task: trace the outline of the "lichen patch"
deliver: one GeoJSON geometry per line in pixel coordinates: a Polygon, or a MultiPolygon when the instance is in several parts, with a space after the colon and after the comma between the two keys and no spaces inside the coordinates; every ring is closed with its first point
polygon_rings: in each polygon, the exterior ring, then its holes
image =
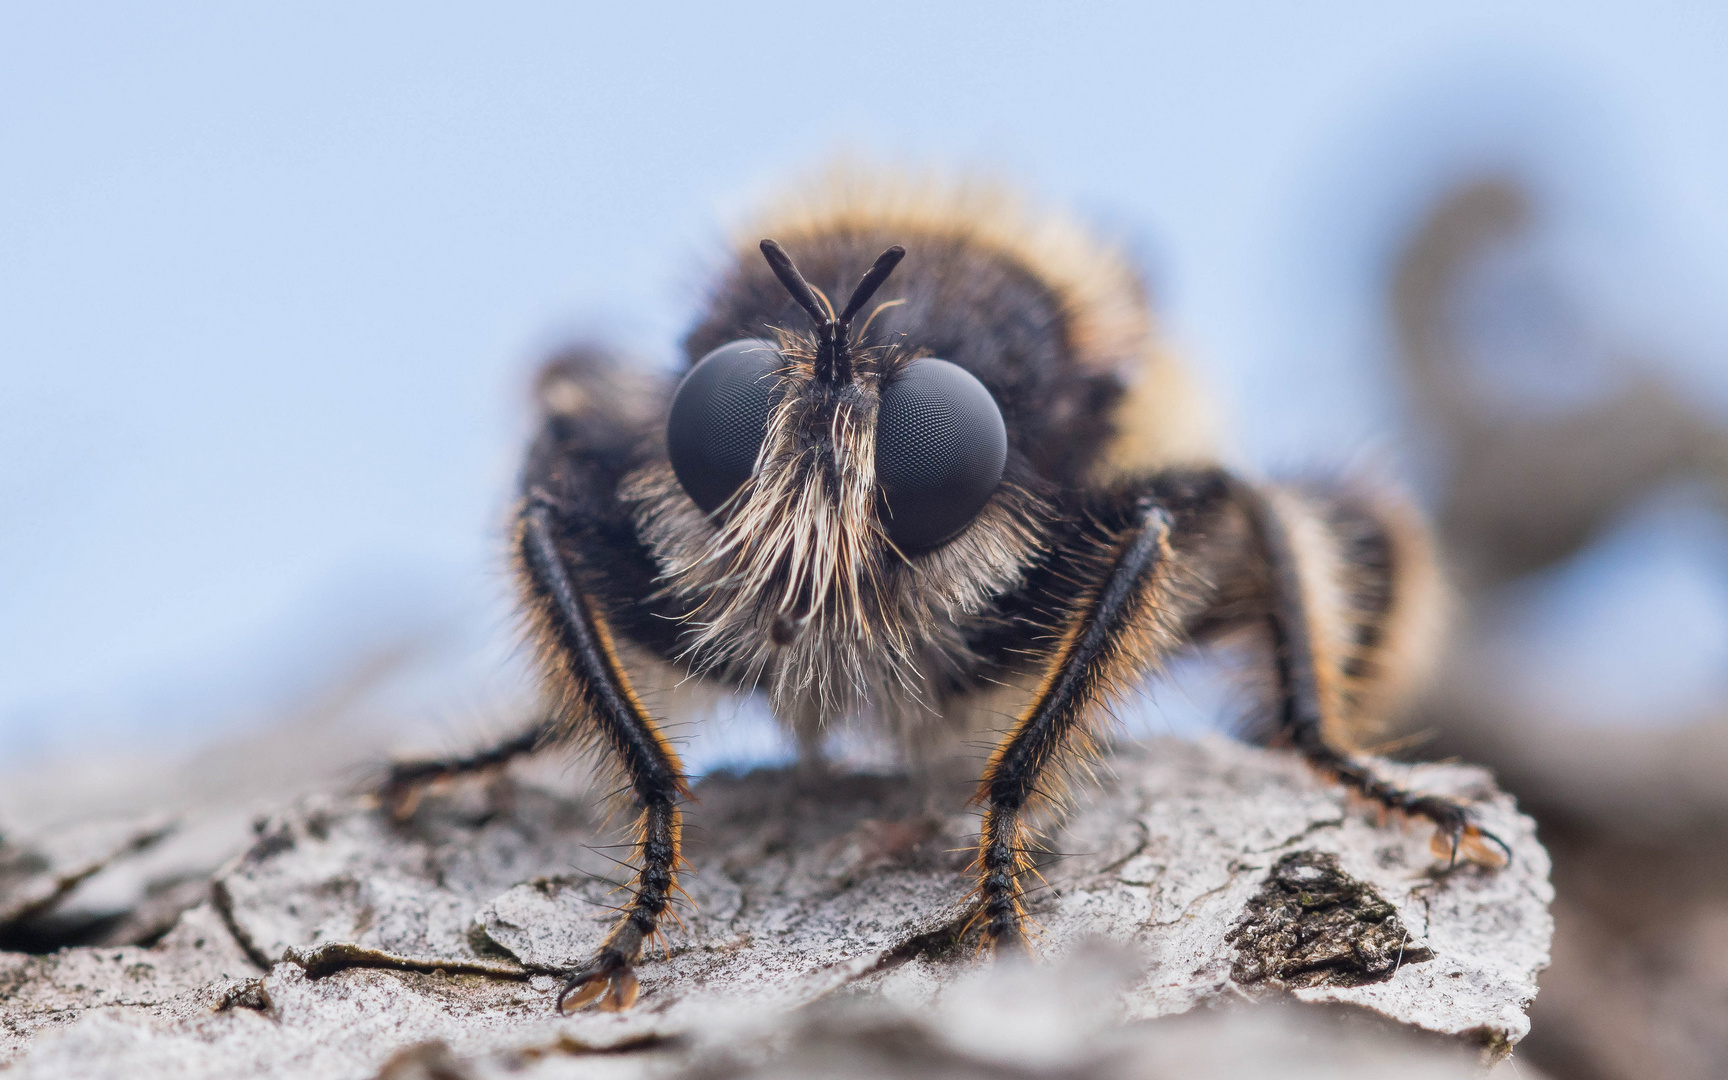
{"type": "Polygon", "coordinates": [[[1306,849],[1286,855],[1275,864],[1259,892],[1251,898],[1225,940],[1235,945],[1238,953],[1230,971],[1239,984],[1270,984],[1291,988],[1326,986],[1357,986],[1389,979],[1400,966],[1431,961],[1434,952],[1412,936],[1397,916],[1396,909],[1370,885],[1345,874],[1334,854],[1306,849]]]}

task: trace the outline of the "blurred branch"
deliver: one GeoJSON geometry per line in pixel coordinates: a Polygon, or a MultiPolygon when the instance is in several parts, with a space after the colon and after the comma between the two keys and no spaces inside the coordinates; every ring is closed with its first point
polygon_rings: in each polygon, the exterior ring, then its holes
{"type": "Polygon", "coordinates": [[[1529,196],[1514,180],[1499,178],[1470,183],[1447,197],[1413,235],[1396,266],[1390,300],[1402,367],[1410,387],[1415,425],[1436,443],[1450,470],[1439,510],[1439,524],[1450,555],[1459,561],[1464,586],[1476,592],[1561,561],[1584,547],[1633,501],[1652,487],[1676,479],[1702,479],[1728,501],[1728,426],[1690,405],[1686,391],[1633,361],[1624,362],[1625,380],[1602,399],[1560,415],[1508,408],[1487,394],[1468,364],[1451,304],[1466,275],[1486,250],[1527,230],[1531,212],[1529,196]]]}
{"type": "MultiPolygon", "coordinates": [[[[1719,1021],[1728,983],[1728,858],[1721,841],[1728,810],[1728,704],[1708,718],[1682,717],[1634,726],[1588,726],[1528,703],[1489,670],[1487,644],[1468,641],[1445,665],[1421,723],[1441,733],[1438,750],[1489,764],[1538,821],[1555,858],[1557,931],[1555,958],[1534,1011],[1528,1059],[1558,1074],[1589,1080],[1700,1080],[1728,1075],[1728,1037],[1719,1021]]],[[[1693,405],[1687,390],[1645,365],[1624,358],[1609,392],[1575,408],[1516,409],[1492,395],[1479,379],[1483,366],[1504,358],[1471,356],[1453,309],[1476,263],[1529,228],[1531,198],[1516,181],[1502,176],[1465,185],[1447,196],[1414,232],[1396,267],[1389,298],[1414,424],[1443,458],[1446,482],[1438,500],[1439,527],[1468,606],[1478,612],[1503,602],[1519,579],[1564,561],[1592,543],[1653,488],[1684,479],[1702,483],[1728,504],[1728,426],[1693,405]]]]}

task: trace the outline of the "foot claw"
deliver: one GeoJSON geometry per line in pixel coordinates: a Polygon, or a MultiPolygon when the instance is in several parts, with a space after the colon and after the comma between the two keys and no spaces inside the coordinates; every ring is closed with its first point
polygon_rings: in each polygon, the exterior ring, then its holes
{"type": "Polygon", "coordinates": [[[629,1009],[635,1002],[639,993],[639,982],[630,965],[617,961],[604,961],[592,965],[572,975],[560,993],[557,1005],[561,1014],[568,1015],[597,1002],[601,1011],[618,1012],[629,1009]]]}
{"type": "Polygon", "coordinates": [[[1495,870],[1510,864],[1512,850],[1500,837],[1465,818],[1454,822],[1438,822],[1429,846],[1436,856],[1445,856],[1448,860],[1448,869],[1454,868],[1460,860],[1495,870]]]}
{"type": "Polygon", "coordinates": [[[391,763],[389,774],[379,789],[381,801],[393,821],[401,823],[411,818],[428,788],[447,772],[442,764],[434,761],[398,761],[391,763]]]}
{"type": "Polygon", "coordinates": [[[1448,869],[1454,868],[1461,860],[1495,870],[1511,863],[1511,851],[1509,845],[1477,823],[1475,812],[1469,805],[1441,796],[1423,796],[1413,800],[1405,807],[1406,813],[1427,818],[1434,823],[1436,830],[1429,844],[1433,853],[1448,860],[1448,869]]]}

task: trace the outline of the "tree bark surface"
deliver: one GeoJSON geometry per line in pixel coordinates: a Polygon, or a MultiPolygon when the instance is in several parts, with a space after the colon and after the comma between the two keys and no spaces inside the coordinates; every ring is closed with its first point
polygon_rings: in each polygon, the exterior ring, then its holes
{"type": "Polygon", "coordinates": [[[1382,1076],[1394,1060],[1411,1076],[1462,1076],[1505,1055],[1522,1036],[1552,933],[1548,858],[1526,818],[1474,767],[1382,765],[1413,787],[1478,799],[1484,822],[1514,853],[1506,868],[1446,867],[1424,825],[1376,824],[1289,754],[1211,737],[1120,745],[1048,829],[1044,881],[1028,898],[1039,929],[1030,963],[992,962],[978,956],[968,869],[977,820],[956,786],[883,775],[807,776],[784,770],[708,777],[687,812],[688,902],[640,968],[642,998],[628,1013],[554,1013],[561,972],[587,958],[612,920],[627,851],[594,798],[530,771],[429,796],[407,824],[392,824],[370,799],[325,792],[285,800],[238,838],[232,805],[155,818],[15,831],[0,852],[0,914],[17,942],[48,934],[56,907],[78,910],[80,889],[106,888],[111,909],[81,931],[90,941],[129,925],[152,945],[80,945],[42,954],[0,953],[0,1067],[20,1077],[351,1077],[911,1075],[1277,1075],[1382,1076]]]}

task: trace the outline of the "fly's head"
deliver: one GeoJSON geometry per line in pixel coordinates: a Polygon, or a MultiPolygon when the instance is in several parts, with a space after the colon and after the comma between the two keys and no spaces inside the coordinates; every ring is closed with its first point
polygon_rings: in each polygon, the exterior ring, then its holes
{"type": "Polygon", "coordinates": [[[917,697],[931,660],[962,647],[960,625],[1023,573],[1033,545],[1027,494],[1003,479],[1009,455],[1005,419],[988,389],[964,368],[895,343],[864,346],[871,318],[894,301],[878,305],[853,326],[906,253],[896,245],[881,253],[840,310],[806,280],[780,246],[765,239],[760,249],[779,282],[807,315],[814,328],[770,326],[772,336],[737,340],[711,350],[690,369],[673,398],[666,431],[669,468],[646,470],[631,487],[642,532],[661,564],[666,589],[688,609],[688,655],[697,669],[725,668],[748,680],[766,680],[775,696],[813,699],[824,709],[854,709],[875,691],[917,697]]]}

